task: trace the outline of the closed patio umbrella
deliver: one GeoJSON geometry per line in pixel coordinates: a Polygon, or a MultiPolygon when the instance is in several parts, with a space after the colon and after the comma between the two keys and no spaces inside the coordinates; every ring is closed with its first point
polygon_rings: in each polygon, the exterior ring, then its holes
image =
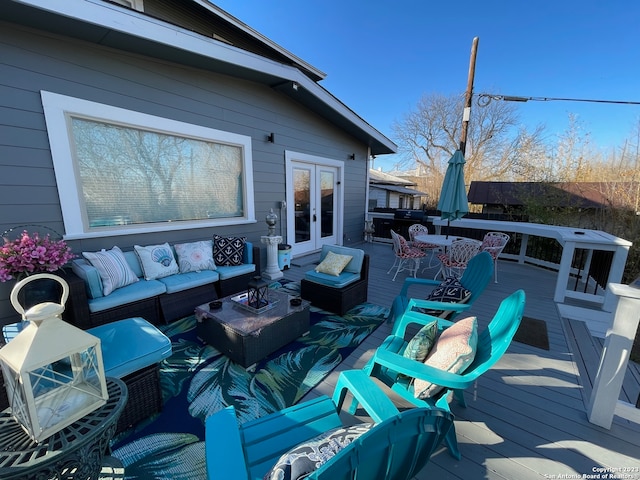
{"type": "Polygon", "coordinates": [[[456,150],[452,157],[448,162],[448,166],[446,171],[438,204],[437,209],[441,211],[441,219],[448,219],[447,230],[447,237],[448,237],[450,221],[461,218],[468,213],[468,202],[464,178],[464,168],[465,160],[463,154],[460,150],[456,150]]]}

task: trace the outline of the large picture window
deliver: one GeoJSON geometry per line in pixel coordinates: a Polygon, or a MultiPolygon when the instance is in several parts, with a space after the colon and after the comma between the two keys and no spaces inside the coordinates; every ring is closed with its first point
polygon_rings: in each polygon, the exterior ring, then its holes
{"type": "Polygon", "coordinates": [[[67,237],[133,233],[255,221],[253,207],[253,190],[250,137],[238,135],[46,92],[41,92],[63,212],[67,237]],[[76,189],[68,188],[73,178],[76,189]]]}

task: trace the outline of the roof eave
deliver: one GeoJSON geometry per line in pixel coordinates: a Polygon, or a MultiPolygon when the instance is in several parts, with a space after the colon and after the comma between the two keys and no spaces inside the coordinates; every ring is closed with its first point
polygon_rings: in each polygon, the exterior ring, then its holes
{"type": "MultiPolygon", "coordinates": [[[[0,18],[24,25],[74,37],[113,48],[151,56],[268,85],[285,94],[342,129],[369,147],[372,155],[390,154],[397,152],[397,146],[389,139],[370,125],[322,87],[296,67],[286,65],[150,17],[145,14],[99,0],[70,1],[66,0],[11,0],[0,3],[0,18]],[[297,83],[298,90],[286,87],[297,83]]],[[[219,9],[213,9],[214,13],[218,14],[219,9]]]]}
{"type": "Polygon", "coordinates": [[[269,46],[311,74],[315,80],[322,80],[326,77],[326,73],[318,69],[287,50],[270,39],[263,35],[232,15],[207,0],[191,0],[195,3],[210,11],[262,43],[269,46]]]}

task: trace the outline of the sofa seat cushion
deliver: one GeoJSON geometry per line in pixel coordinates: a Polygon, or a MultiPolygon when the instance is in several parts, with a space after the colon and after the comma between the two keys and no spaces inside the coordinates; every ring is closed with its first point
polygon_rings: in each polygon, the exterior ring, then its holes
{"type": "Polygon", "coordinates": [[[218,272],[220,280],[223,280],[246,274],[250,273],[255,272],[255,264],[251,263],[252,264],[243,264],[235,266],[217,266],[216,272],[218,272]]]}
{"type": "Polygon", "coordinates": [[[158,329],[142,318],[136,317],[113,322],[89,329],[87,332],[101,339],[101,346],[105,375],[118,378],[122,378],[132,373],[161,361],[171,355],[172,351],[171,341],[158,329]]]}
{"type": "Polygon", "coordinates": [[[140,280],[139,282],[120,288],[114,291],[109,295],[94,299],[89,299],[88,302],[90,312],[94,313],[152,297],[160,295],[166,292],[166,285],[158,280],[140,280]]]}
{"type": "Polygon", "coordinates": [[[208,284],[217,282],[219,279],[219,275],[217,271],[209,270],[203,270],[199,272],[191,272],[178,274],[164,277],[157,280],[161,282],[166,286],[166,293],[169,294],[186,290],[208,284]]]}
{"type": "Polygon", "coordinates": [[[337,276],[317,272],[314,270],[310,270],[305,273],[305,279],[309,281],[336,288],[342,288],[360,279],[360,273],[352,273],[345,270],[337,276]]]}

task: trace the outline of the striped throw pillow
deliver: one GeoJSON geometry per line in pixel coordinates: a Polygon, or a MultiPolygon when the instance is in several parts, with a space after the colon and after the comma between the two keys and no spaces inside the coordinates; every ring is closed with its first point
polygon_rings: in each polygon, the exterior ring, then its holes
{"type": "Polygon", "coordinates": [[[98,252],[83,252],[82,254],[87,261],[98,270],[103,286],[103,294],[107,296],[116,289],[136,282],[139,280],[127,262],[122,251],[116,245],[110,250],[102,250],[98,252]]]}

